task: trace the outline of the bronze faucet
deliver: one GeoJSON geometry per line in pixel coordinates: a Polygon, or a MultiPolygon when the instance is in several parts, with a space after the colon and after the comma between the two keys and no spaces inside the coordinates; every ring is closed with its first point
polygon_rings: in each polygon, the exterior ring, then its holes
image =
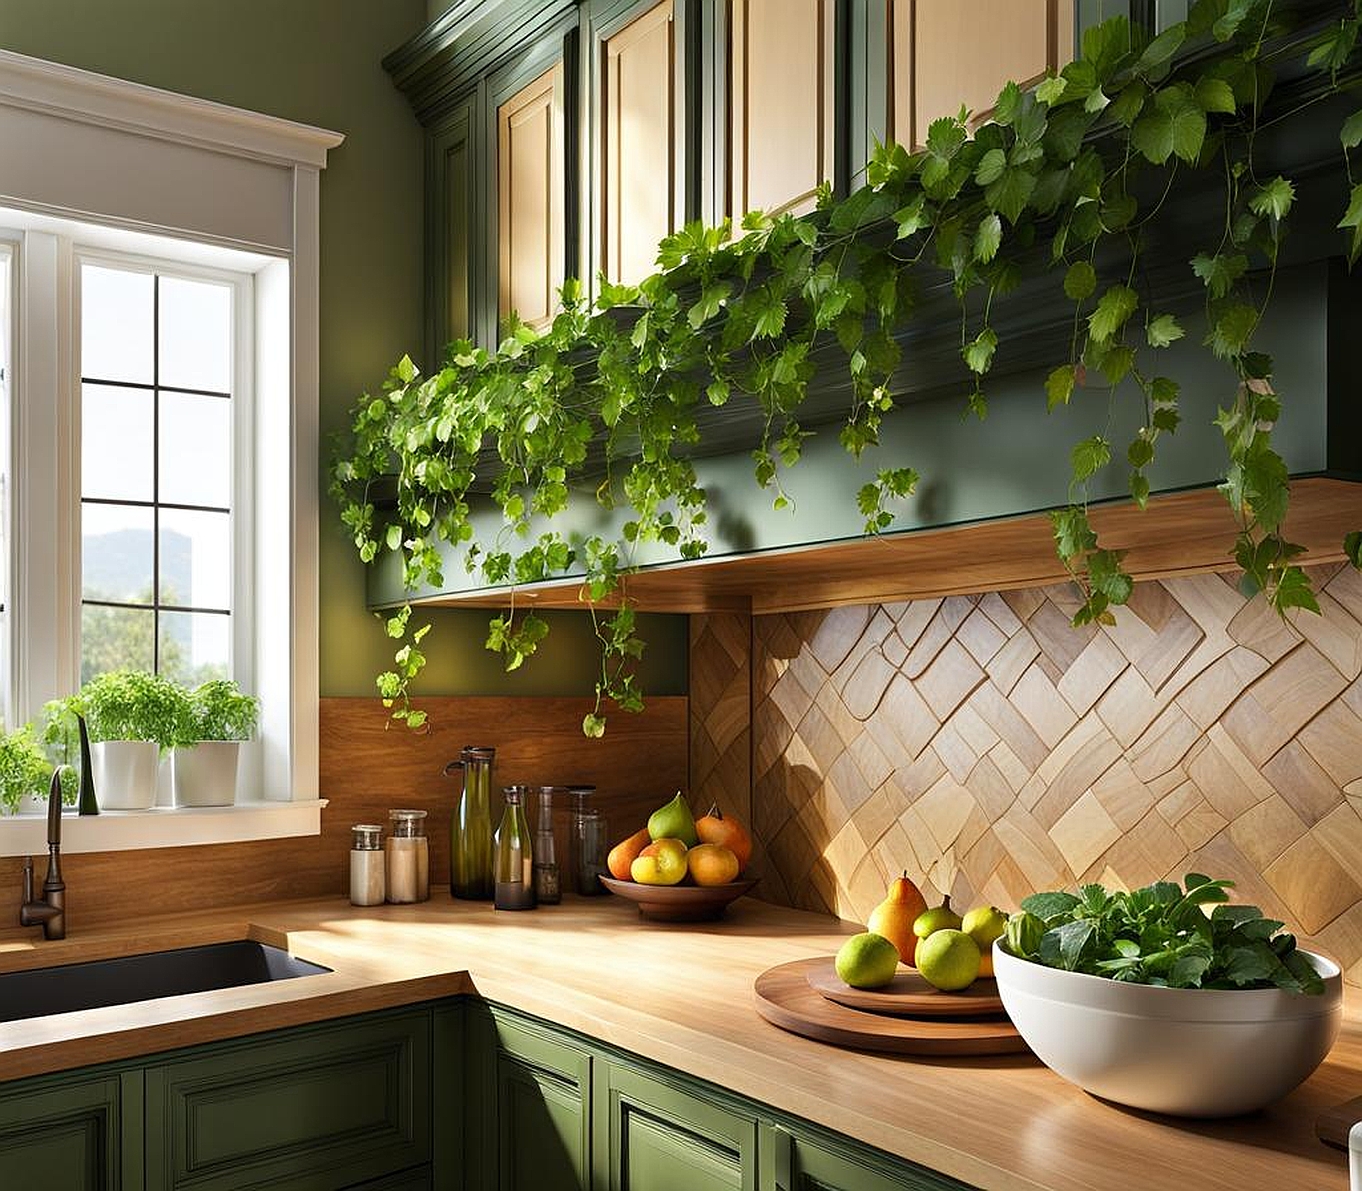
{"type": "Polygon", "coordinates": [[[23,874],[23,903],[20,909],[20,923],[24,926],[42,925],[44,938],[50,940],[65,938],[64,901],[65,884],[60,873],[60,843],[62,804],[61,771],[63,767],[59,766],[54,771],[49,791],[47,840],[49,853],[47,873],[43,885],[43,899],[34,901],[33,886],[33,860],[26,856],[23,874]]]}

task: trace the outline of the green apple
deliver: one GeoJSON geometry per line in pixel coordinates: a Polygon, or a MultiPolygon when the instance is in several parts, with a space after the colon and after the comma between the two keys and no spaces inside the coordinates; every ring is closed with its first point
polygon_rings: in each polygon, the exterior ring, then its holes
{"type": "Polygon", "coordinates": [[[682,794],[678,791],[674,798],[650,816],[647,826],[650,837],[654,842],[663,839],[678,839],[688,848],[696,845],[699,841],[693,815],[682,794]]]}
{"type": "Polygon", "coordinates": [[[662,838],[647,846],[631,864],[630,875],[634,882],[647,885],[677,885],[688,873],[687,845],[681,840],[674,838],[662,838]]]}

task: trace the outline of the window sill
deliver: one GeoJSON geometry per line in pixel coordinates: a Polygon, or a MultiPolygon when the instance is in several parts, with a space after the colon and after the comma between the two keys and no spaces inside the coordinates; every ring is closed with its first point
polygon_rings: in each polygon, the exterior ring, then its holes
{"type": "MultiPolygon", "coordinates": [[[[62,816],[62,848],[64,853],[101,852],[236,842],[320,835],[322,810],[327,804],[326,798],[294,802],[257,802],[210,808],[155,808],[144,811],[105,811],[96,816],[79,816],[72,810],[62,816]]],[[[0,856],[38,855],[46,851],[46,818],[42,815],[21,815],[0,817],[0,856]]]]}

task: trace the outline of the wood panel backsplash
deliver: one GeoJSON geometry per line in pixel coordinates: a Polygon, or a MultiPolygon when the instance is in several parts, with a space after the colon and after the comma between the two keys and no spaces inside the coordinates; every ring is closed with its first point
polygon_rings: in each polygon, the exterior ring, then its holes
{"type": "MultiPolygon", "coordinates": [[[[63,855],[68,927],[74,936],[84,924],[136,921],[138,916],[295,897],[343,895],[347,889],[350,828],[356,822],[387,823],[387,810],[399,806],[428,810],[432,888],[448,896],[449,829],[457,783],[440,772],[466,743],[496,746],[495,784],[589,782],[598,785],[597,804],[610,820],[612,837],[632,832],[656,806],[688,782],[688,700],[684,697],[654,697],[641,715],[612,714],[605,738],[590,741],[581,735],[581,718],[593,706],[590,699],[523,697],[452,697],[421,699],[431,717],[432,731],[419,735],[388,724],[386,713],[377,699],[325,698],[320,707],[320,791],[329,801],[320,836],[180,848],[63,855]]],[[[0,858],[0,895],[18,918],[22,858],[0,858]]],[[[0,928],[0,936],[26,937],[33,932],[0,928]]],[[[558,825],[565,843],[565,810],[558,825]]]]}
{"type": "MultiPolygon", "coordinates": [[[[863,922],[896,872],[905,868],[931,898],[947,891],[959,905],[985,900],[1011,908],[1028,892],[1089,881],[1131,886],[1196,870],[1237,881],[1237,897],[1258,903],[1362,979],[1362,575],[1352,568],[1314,568],[1323,613],[1281,621],[1259,600],[1245,602],[1230,576],[1206,575],[1140,583],[1114,628],[1070,628],[1075,600],[1066,586],[752,618],[753,826],[764,850],[762,897],[863,922]]],[[[692,718],[705,719],[704,687],[694,686],[692,718]]]]}

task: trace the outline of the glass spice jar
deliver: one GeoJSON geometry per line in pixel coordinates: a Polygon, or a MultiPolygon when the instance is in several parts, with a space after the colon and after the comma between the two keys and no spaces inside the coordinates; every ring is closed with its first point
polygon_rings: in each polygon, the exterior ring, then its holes
{"type": "Polygon", "coordinates": [[[382,904],[386,898],[385,861],[382,839],[382,826],[373,824],[357,824],[352,827],[352,845],[350,855],[350,870],[349,893],[351,904],[358,906],[370,906],[382,904]]]}
{"type": "Polygon", "coordinates": [[[429,900],[429,855],[428,842],[424,833],[425,810],[400,809],[389,811],[393,830],[386,843],[386,857],[387,901],[396,904],[412,903],[429,900]]]}

